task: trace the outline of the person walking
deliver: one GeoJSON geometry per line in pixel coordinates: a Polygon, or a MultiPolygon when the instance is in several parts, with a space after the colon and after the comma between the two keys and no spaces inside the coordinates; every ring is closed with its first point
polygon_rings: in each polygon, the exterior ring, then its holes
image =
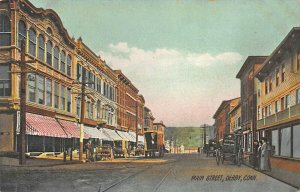
{"type": "Polygon", "coordinates": [[[257,162],[257,167],[259,171],[261,168],[261,148],[263,143],[261,142],[263,141],[259,141],[258,143],[257,156],[257,160],[256,158],[257,162]]]}
{"type": "Polygon", "coordinates": [[[90,157],[91,150],[90,152],[91,148],[91,144],[89,140],[88,143],[87,142],[85,146],[86,150],[86,160],[89,161],[90,157]]]}
{"type": "Polygon", "coordinates": [[[258,141],[259,140],[254,140],[253,145],[253,164],[254,168],[257,168],[258,166],[258,160],[256,159],[258,159],[257,155],[259,146],[258,141]]]}
{"type": "Polygon", "coordinates": [[[271,167],[271,162],[270,158],[272,154],[272,147],[269,141],[265,142],[267,143],[267,171],[271,171],[272,170],[271,167]]]}

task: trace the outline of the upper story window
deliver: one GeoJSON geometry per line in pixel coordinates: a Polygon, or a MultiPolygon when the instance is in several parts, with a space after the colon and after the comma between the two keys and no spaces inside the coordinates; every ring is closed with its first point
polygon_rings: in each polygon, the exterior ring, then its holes
{"type": "Polygon", "coordinates": [[[68,55],[67,58],[67,75],[70,76],[71,76],[72,64],[72,59],[70,55],[68,55]]]}
{"type": "Polygon", "coordinates": [[[39,35],[38,40],[38,59],[44,62],[45,58],[45,40],[43,36],[44,35],[39,35]]]}
{"type": "Polygon", "coordinates": [[[299,71],[300,69],[300,51],[299,49],[297,56],[297,63],[296,70],[299,71]]]}
{"type": "Polygon", "coordinates": [[[285,80],[285,71],[286,73],[285,69],[286,71],[285,65],[282,65],[282,69],[281,78],[281,82],[284,82],[285,80]]]}
{"type": "Polygon", "coordinates": [[[21,21],[19,21],[18,26],[18,47],[21,48],[21,41],[24,40],[25,40],[25,44],[26,43],[27,33],[26,25],[25,22],[21,21]]]}
{"type": "Polygon", "coordinates": [[[276,78],[275,76],[276,80],[276,86],[280,85],[279,84],[279,69],[276,69],[276,78]]]}
{"type": "Polygon", "coordinates": [[[27,94],[28,94],[27,96],[28,100],[32,102],[36,102],[36,75],[34,74],[29,74],[31,73],[27,74],[27,87],[28,85],[27,89],[28,87],[27,94]]]}
{"type": "Polygon", "coordinates": [[[5,65],[1,64],[0,67],[0,96],[10,96],[11,94],[11,76],[9,72],[10,68],[10,65],[6,64],[5,65]]]}
{"type": "Polygon", "coordinates": [[[268,94],[268,80],[266,78],[265,83],[265,94],[268,94]]]}
{"type": "Polygon", "coordinates": [[[0,14],[0,37],[1,41],[0,42],[0,46],[9,46],[11,43],[11,28],[10,19],[7,15],[3,14],[0,14]]]}
{"type": "Polygon", "coordinates": [[[269,81],[269,92],[273,91],[272,90],[272,78],[270,78],[269,81]]]}
{"type": "Polygon", "coordinates": [[[296,104],[300,104],[300,88],[296,90],[296,104]]]}
{"type": "Polygon", "coordinates": [[[72,107],[71,103],[72,104],[71,89],[69,88],[67,88],[67,111],[70,112],[71,112],[72,107]]]}
{"type": "Polygon", "coordinates": [[[53,61],[54,67],[55,69],[59,69],[59,48],[56,46],[55,45],[54,52],[54,56],[53,61]]]}
{"type": "Polygon", "coordinates": [[[36,31],[32,28],[30,28],[29,33],[29,54],[30,54],[35,57],[36,55],[36,31]]]}
{"type": "Polygon", "coordinates": [[[82,66],[79,64],[77,64],[77,79],[78,81],[82,81],[82,66]]]}
{"type": "Polygon", "coordinates": [[[46,96],[45,101],[46,99],[46,105],[51,107],[52,105],[52,80],[50,79],[46,79],[46,96]]]}
{"type": "Polygon", "coordinates": [[[278,100],[276,101],[275,102],[275,111],[276,113],[280,111],[280,101],[278,100]]]}
{"type": "Polygon", "coordinates": [[[36,76],[37,78],[37,102],[40,104],[44,104],[45,102],[45,96],[44,98],[45,90],[45,78],[42,76],[38,75],[36,76]]]}
{"type": "Polygon", "coordinates": [[[66,63],[65,65],[66,61],[66,54],[63,50],[61,53],[61,57],[60,60],[61,58],[61,63],[60,68],[61,72],[65,73],[66,69],[66,63]]]}
{"type": "Polygon", "coordinates": [[[286,109],[290,107],[291,97],[291,95],[287,95],[285,101],[285,107],[286,109]]]}
{"type": "Polygon", "coordinates": [[[47,50],[47,54],[46,61],[48,64],[52,66],[52,52],[53,46],[51,41],[48,41],[46,46],[47,50]]]}

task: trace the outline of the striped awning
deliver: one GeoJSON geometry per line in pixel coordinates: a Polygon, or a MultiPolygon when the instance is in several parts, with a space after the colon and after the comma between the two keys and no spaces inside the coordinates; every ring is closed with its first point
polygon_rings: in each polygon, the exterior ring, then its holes
{"type": "MultiPolygon", "coordinates": [[[[68,136],[68,137],[73,138],[80,138],[80,128],[77,127],[77,123],[69,121],[63,120],[57,119],[59,120],[57,120],[60,125],[66,132],[68,136]]],[[[89,138],[89,135],[85,133],[84,132],[84,137],[82,138],[87,139],[89,138]]]]}
{"type": "Polygon", "coordinates": [[[123,140],[123,138],[114,130],[109,129],[105,128],[103,128],[103,133],[105,134],[113,140],[123,140]]]}
{"type": "Polygon", "coordinates": [[[135,142],[135,141],[128,132],[121,131],[117,131],[117,132],[120,136],[124,138],[124,140],[127,140],[131,142],[135,142]]]}
{"type": "Polygon", "coordinates": [[[138,141],[139,143],[143,143],[144,145],[144,136],[138,135],[138,141]]]}
{"type": "Polygon", "coordinates": [[[84,132],[89,135],[90,139],[91,138],[101,139],[107,141],[112,141],[112,138],[111,138],[106,134],[103,133],[103,128],[99,130],[98,129],[94,127],[84,126],[84,132]]]}
{"type": "Polygon", "coordinates": [[[129,135],[133,138],[134,142],[136,142],[136,133],[131,131],[129,131],[129,135]]]}
{"type": "Polygon", "coordinates": [[[31,135],[34,135],[51,137],[68,138],[68,135],[55,118],[51,117],[44,116],[36,114],[28,113],[26,113],[26,132],[31,135]]]}

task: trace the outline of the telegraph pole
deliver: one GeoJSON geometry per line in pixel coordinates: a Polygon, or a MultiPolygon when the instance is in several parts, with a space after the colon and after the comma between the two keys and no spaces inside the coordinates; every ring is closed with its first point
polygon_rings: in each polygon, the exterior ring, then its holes
{"type": "Polygon", "coordinates": [[[206,124],[203,125],[204,129],[204,144],[206,144],[206,124]]]}
{"type": "Polygon", "coordinates": [[[20,64],[21,72],[21,86],[20,105],[20,135],[21,141],[19,147],[19,163],[20,165],[24,165],[26,162],[25,154],[26,148],[26,84],[27,86],[26,79],[26,70],[25,51],[25,40],[22,40],[21,43],[21,60],[20,64]]]}
{"type": "Polygon", "coordinates": [[[137,150],[138,142],[138,99],[136,102],[136,148],[137,150]]]}
{"type": "Polygon", "coordinates": [[[79,157],[79,161],[82,161],[83,159],[83,130],[84,124],[83,124],[85,116],[85,95],[86,77],[86,70],[82,70],[82,75],[81,92],[81,109],[80,126],[80,140],[79,157]]]}

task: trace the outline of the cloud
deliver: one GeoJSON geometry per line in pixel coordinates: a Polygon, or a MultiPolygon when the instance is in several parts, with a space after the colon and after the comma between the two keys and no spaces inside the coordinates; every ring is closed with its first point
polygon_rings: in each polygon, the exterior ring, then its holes
{"type": "Polygon", "coordinates": [[[238,53],[232,52],[226,52],[217,54],[189,52],[165,48],[159,48],[152,50],[147,50],[129,45],[125,42],[121,42],[116,44],[110,44],[107,51],[100,51],[99,53],[113,69],[121,69],[126,76],[128,77],[144,96],[146,101],[146,106],[151,109],[157,121],[163,120],[169,126],[179,126],[192,125],[197,126],[202,123],[208,123],[212,121],[212,116],[215,110],[221,101],[219,101],[219,94],[223,98],[235,96],[239,88],[238,83],[232,71],[232,66],[236,67],[238,63],[242,60],[242,56],[238,53]]]}

